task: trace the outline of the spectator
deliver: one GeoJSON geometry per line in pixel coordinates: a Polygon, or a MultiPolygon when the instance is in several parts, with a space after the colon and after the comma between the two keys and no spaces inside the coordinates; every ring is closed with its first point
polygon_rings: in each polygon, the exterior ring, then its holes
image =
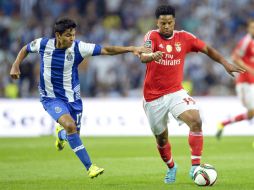
{"type": "MultiPolygon", "coordinates": [[[[133,44],[138,45],[143,44],[140,40],[147,28],[156,27],[151,18],[153,18],[153,8],[163,1],[157,0],[131,0],[127,1],[121,0],[89,0],[85,1],[79,0],[28,0],[30,1],[0,0],[0,73],[0,97],[6,97],[4,89],[13,83],[8,78],[6,70],[13,61],[13,55],[16,55],[19,48],[33,39],[42,35],[52,36],[51,26],[57,17],[67,15],[77,20],[79,24],[77,31],[79,38],[85,41],[102,44],[129,45],[133,44]]],[[[207,0],[203,1],[189,0],[166,0],[162,2],[172,3],[177,9],[176,19],[179,27],[194,33],[218,49],[225,55],[229,57],[234,45],[244,35],[244,21],[250,17],[254,17],[254,5],[251,0],[234,1],[226,0],[207,0]]],[[[142,83],[145,70],[143,65],[136,59],[123,55],[124,56],[110,57],[99,59],[95,59],[88,62],[81,71],[80,75],[81,81],[81,94],[90,97],[103,96],[142,96],[142,83]]],[[[196,96],[205,95],[234,95],[233,80],[222,78],[223,67],[214,66],[203,66],[203,63],[209,61],[204,57],[199,57],[192,55],[186,59],[186,80],[191,81],[192,87],[192,94],[196,96]]],[[[20,97],[29,97],[38,96],[36,89],[38,78],[38,58],[31,57],[23,69],[28,71],[29,75],[24,75],[24,82],[19,83],[20,97]]]]}

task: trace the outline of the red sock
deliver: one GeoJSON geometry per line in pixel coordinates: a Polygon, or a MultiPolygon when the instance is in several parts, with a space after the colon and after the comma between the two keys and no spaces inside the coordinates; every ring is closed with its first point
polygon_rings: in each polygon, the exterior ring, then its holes
{"type": "Polygon", "coordinates": [[[243,113],[243,114],[238,115],[228,120],[226,120],[222,122],[223,126],[225,126],[232,123],[244,120],[248,119],[248,114],[247,113],[243,113]]]}
{"type": "Polygon", "coordinates": [[[173,159],[171,155],[171,146],[168,141],[167,144],[162,147],[161,148],[158,144],[157,148],[163,161],[166,163],[169,168],[170,168],[174,167],[174,163],[173,159]]]}
{"type": "Polygon", "coordinates": [[[190,130],[189,137],[189,143],[191,151],[191,159],[192,165],[200,165],[200,163],[203,147],[203,136],[202,132],[191,132],[190,130]]]}

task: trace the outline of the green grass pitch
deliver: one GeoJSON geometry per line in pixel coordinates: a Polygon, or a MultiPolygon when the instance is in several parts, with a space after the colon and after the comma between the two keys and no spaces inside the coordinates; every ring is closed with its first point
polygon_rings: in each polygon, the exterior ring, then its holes
{"type": "MultiPolygon", "coordinates": [[[[54,137],[42,137],[38,138],[0,138],[0,190],[8,190],[82,190],[118,190],[122,189],[127,190],[164,190],[171,189],[188,190],[206,188],[196,186],[189,178],[188,174],[190,166],[190,155],[187,141],[187,137],[172,137],[171,142],[173,149],[173,155],[175,160],[178,164],[178,170],[176,183],[170,185],[164,184],[163,180],[166,171],[166,167],[160,158],[156,148],[154,139],[151,137],[96,137],[82,138],[85,145],[89,152],[94,163],[105,168],[105,173],[97,178],[93,179],[89,179],[82,165],[68,146],[61,152],[56,151],[54,146],[54,137]]],[[[253,137],[225,137],[219,142],[213,137],[205,137],[205,141],[202,162],[214,165],[218,172],[218,179],[216,184],[209,188],[224,190],[247,190],[254,189],[254,150],[252,146],[253,137]]]]}

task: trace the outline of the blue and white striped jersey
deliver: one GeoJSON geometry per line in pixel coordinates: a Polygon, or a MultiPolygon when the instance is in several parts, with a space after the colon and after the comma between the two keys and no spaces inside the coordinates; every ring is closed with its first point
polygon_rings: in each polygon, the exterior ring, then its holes
{"type": "Polygon", "coordinates": [[[102,46],[98,45],[75,40],[70,48],[64,49],[60,49],[55,47],[56,42],[55,38],[40,38],[33,41],[27,45],[27,51],[30,53],[40,53],[40,76],[39,91],[41,97],[58,98],[68,102],[73,102],[76,100],[80,99],[80,86],[78,74],[78,66],[84,58],[91,56],[100,55],[102,46]]]}

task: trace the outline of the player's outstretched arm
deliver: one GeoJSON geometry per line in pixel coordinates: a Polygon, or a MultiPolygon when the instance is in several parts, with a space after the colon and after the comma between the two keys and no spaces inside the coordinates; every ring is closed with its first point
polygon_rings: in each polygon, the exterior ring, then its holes
{"type": "Polygon", "coordinates": [[[142,45],[141,47],[129,46],[123,47],[125,46],[106,46],[101,49],[101,55],[114,55],[126,53],[131,52],[135,55],[139,56],[140,58],[140,54],[144,52],[147,52],[146,47],[145,49],[142,45]]]}
{"type": "Polygon", "coordinates": [[[19,79],[20,75],[20,69],[19,67],[21,63],[25,58],[28,54],[27,49],[26,51],[26,46],[24,46],[20,51],[17,56],[16,59],[13,64],[10,71],[10,75],[12,79],[19,79]]]}
{"type": "Polygon", "coordinates": [[[233,72],[234,73],[235,72],[241,73],[245,72],[245,69],[236,65],[230,64],[218,51],[211,47],[207,45],[203,48],[202,52],[206,54],[212,59],[217,62],[223,65],[227,72],[232,76],[234,76],[233,72]]]}

